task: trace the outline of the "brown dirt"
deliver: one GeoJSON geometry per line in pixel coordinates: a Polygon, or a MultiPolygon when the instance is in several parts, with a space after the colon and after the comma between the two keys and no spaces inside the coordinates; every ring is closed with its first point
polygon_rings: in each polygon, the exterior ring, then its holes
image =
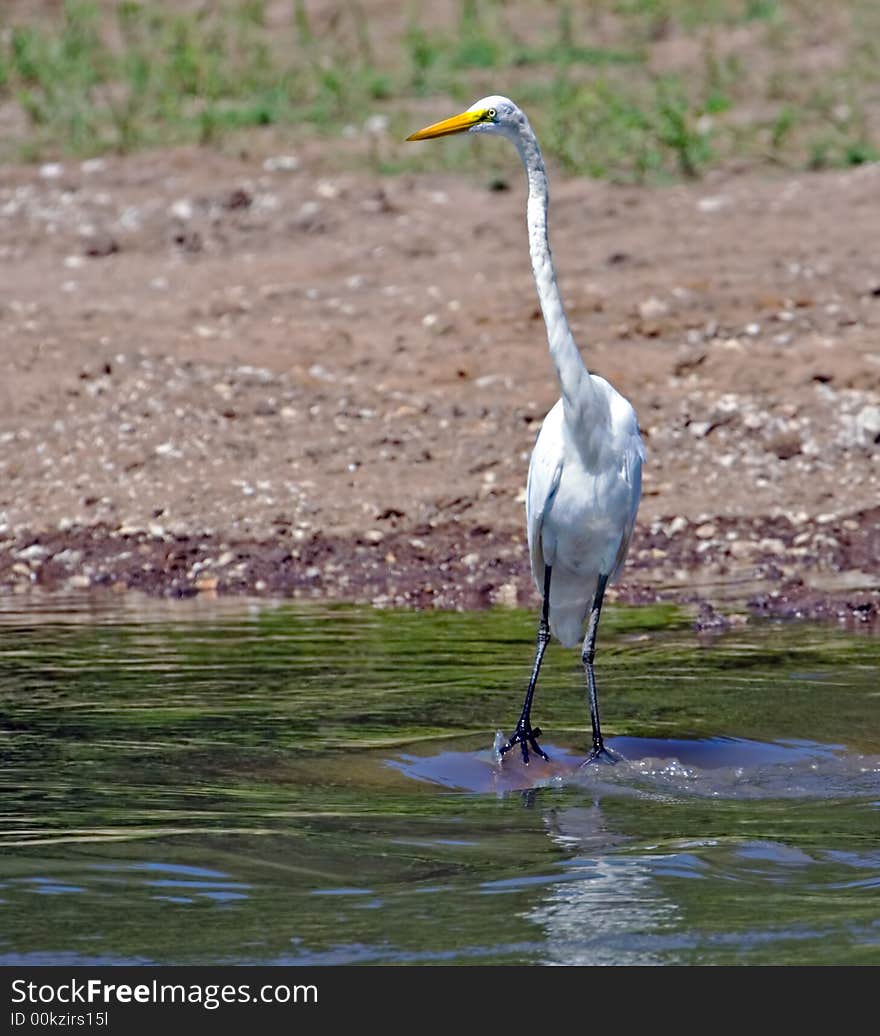
{"type": "MultiPolygon", "coordinates": [[[[441,176],[378,178],[354,173],[326,175],[319,142],[301,152],[294,170],[258,151],[239,158],[191,149],[51,167],[0,169],[0,593],[109,587],[170,594],[248,592],[443,606],[537,602],[527,574],[523,504],[528,455],[541,420],[557,395],[527,260],[521,181],[511,153],[511,190],[491,191],[482,183],[441,176]]],[[[619,597],[694,601],[703,625],[719,621],[717,611],[877,619],[880,602],[880,252],[880,166],[773,180],[747,173],[664,189],[638,189],[553,177],[552,238],[568,312],[588,366],[610,379],[636,405],[649,451],[640,519],[619,597]]]]}

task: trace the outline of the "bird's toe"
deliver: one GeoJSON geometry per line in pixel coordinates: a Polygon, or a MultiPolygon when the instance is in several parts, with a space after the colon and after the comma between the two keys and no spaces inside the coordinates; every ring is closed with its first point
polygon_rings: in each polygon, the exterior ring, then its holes
{"type": "Polygon", "coordinates": [[[504,755],[519,743],[524,765],[529,765],[530,759],[530,749],[533,754],[546,761],[550,759],[538,743],[537,739],[543,733],[539,727],[532,728],[527,725],[520,723],[506,743],[498,749],[499,758],[503,759],[504,755]]]}

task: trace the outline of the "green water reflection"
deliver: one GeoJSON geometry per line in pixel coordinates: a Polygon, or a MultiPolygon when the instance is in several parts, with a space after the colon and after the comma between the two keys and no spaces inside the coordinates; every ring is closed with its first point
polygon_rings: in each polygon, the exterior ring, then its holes
{"type": "MultiPolygon", "coordinates": [[[[530,662],[534,616],[509,610],[458,614],[191,602],[84,606],[0,610],[0,963],[121,961],[201,963],[507,963],[880,962],[880,640],[825,627],[767,625],[701,641],[675,609],[610,609],[603,625],[599,676],[607,734],[670,745],[658,766],[553,780],[523,795],[440,785],[429,779],[437,759],[491,769],[490,747],[495,728],[513,726],[530,662]],[[703,739],[710,764],[675,766],[675,739],[703,739]],[[753,743],[775,743],[778,756],[758,757],[753,743]]],[[[551,746],[583,754],[586,718],[577,654],[555,646],[548,655],[534,712],[551,746]]]]}

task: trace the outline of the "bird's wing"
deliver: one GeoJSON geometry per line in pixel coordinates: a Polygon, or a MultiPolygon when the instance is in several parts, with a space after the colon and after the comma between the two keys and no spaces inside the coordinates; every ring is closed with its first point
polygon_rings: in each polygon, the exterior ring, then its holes
{"type": "Polygon", "coordinates": [[[532,571],[538,590],[543,591],[544,565],[542,530],[545,517],[551,506],[561,478],[563,467],[563,448],[562,431],[563,405],[561,399],[549,412],[538,435],[531,457],[528,475],[526,498],[527,531],[532,571]]]}
{"type": "Polygon", "coordinates": [[[641,480],[642,464],[645,458],[644,447],[637,429],[625,451],[621,469],[621,476],[630,488],[630,506],[611,578],[614,581],[625,561],[632,537],[641,496],[641,480]]]}

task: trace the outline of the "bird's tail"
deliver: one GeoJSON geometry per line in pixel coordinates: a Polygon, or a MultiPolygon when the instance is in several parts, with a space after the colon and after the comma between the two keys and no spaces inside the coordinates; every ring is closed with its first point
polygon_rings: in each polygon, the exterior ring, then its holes
{"type": "Polygon", "coordinates": [[[563,646],[571,648],[579,645],[583,635],[583,629],[586,617],[586,609],[581,605],[551,610],[549,620],[551,632],[563,646]]]}

